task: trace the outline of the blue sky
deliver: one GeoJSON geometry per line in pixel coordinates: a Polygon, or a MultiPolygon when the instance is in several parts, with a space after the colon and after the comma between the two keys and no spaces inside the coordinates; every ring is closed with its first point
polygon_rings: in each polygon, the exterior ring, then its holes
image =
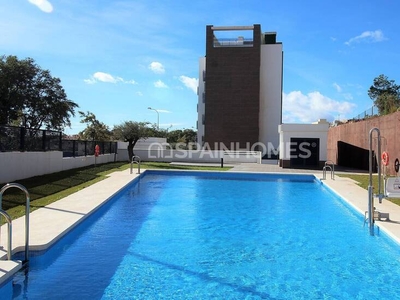
{"type": "MultiPolygon", "coordinates": [[[[44,69],[49,69],[54,77],[60,78],[69,98],[80,106],[79,110],[93,112],[99,120],[112,127],[126,121],[140,121],[157,122],[157,112],[148,110],[149,106],[159,111],[160,128],[182,129],[196,127],[197,115],[196,111],[197,99],[198,59],[205,54],[205,37],[206,25],[227,26],[261,24],[262,31],[277,31],[277,40],[283,43],[284,56],[283,95],[283,123],[310,123],[320,118],[331,120],[352,118],[374,105],[366,93],[376,76],[383,74],[399,83],[400,49],[399,20],[400,0],[366,1],[326,1],[322,0],[284,1],[237,0],[233,1],[182,1],[122,0],[118,1],[38,0],[1,0],[0,13],[0,55],[15,55],[22,59],[30,56],[44,69]]],[[[65,130],[69,135],[85,129],[77,115],[72,121],[72,127],[65,130]]]]}

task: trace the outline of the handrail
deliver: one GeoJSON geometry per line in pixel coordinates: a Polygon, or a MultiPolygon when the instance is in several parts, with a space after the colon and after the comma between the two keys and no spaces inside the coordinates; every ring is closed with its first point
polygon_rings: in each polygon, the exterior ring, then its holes
{"type": "Polygon", "coordinates": [[[12,254],[12,222],[11,218],[7,212],[2,209],[0,209],[0,215],[4,216],[8,224],[8,238],[7,249],[8,247],[7,254],[7,259],[10,260],[11,260],[12,254]]]}
{"type": "Polygon", "coordinates": [[[140,174],[140,166],[141,160],[139,156],[132,156],[132,158],[130,166],[130,174],[132,174],[133,170],[133,163],[139,164],[138,165],[138,170],[137,174],[140,174]],[[136,159],[138,160],[135,160],[136,159]]]}
{"type": "Polygon", "coordinates": [[[332,178],[332,169],[329,165],[325,165],[323,168],[323,176],[322,180],[326,180],[326,171],[328,168],[331,172],[331,180],[332,178]]]}
{"type": "Polygon", "coordinates": [[[324,166],[323,169],[323,176],[322,180],[326,180],[326,171],[328,168],[331,172],[331,179],[334,180],[334,165],[333,161],[329,160],[327,161],[326,161],[324,166]]]}
{"type": "Polygon", "coordinates": [[[380,130],[377,128],[372,128],[369,132],[369,175],[368,198],[368,222],[370,235],[373,236],[374,234],[374,197],[373,193],[372,174],[372,135],[373,131],[377,131],[378,145],[378,192],[379,202],[382,202],[383,195],[381,192],[381,141],[380,130]]]}
{"type": "Polygon", "coordinates": [[[30,197],[28,192],[26,188],[20,184],[16,183],[8,183],[0,189],[0,209],[2,209],[2,197],[4,192],[8,189],[14,187],[19,189],[25,193],[26,197],[25,218],[25,261],[27,262],[29,259],[29,224],[30,204],[30,197]]]}

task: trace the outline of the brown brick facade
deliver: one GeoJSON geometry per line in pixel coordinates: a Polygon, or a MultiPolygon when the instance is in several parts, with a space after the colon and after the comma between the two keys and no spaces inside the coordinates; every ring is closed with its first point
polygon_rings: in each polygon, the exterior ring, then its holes
{"type": "MultiPolygon", "coordinates": [[[[385,116],[375,117],[362,121],[344,124],[335,127],[331,127],[328,132],[327,147],[327,156],[328,160],[331,160],[336,163],[338,162],[338,141],[344,142],[367,150],[369,149],[369,131],[375,127],[379,129],[382,137],[382,151],[385,151],[389,153],[389,164],[387,170],[389,174],[393,175],[395,174],[394,167],[394,162],[397,157],[400,161],[400,112],[396,112],[385,116]]],[[[373,150],[376,150],[376,142],[373,142],[373,150]]],[[[376,132],[372,132],[375,139],[377,136],[376,132]]]]}
{"type": "Polygon", "coordinates": [[[233,143],[239,143],[239,148],[245,148],[247,143],[251,144],[258,142],[259,136],[260,66],[261,32],[260,25],[254,25],[253,34],[253,47],[214,47],[214,34],[211,26],[207,26],[206,43],[206,70],[205,93],[205,132],[204,141],[213,149],[215,143],[223,143],[228,147],[233,143]]]}

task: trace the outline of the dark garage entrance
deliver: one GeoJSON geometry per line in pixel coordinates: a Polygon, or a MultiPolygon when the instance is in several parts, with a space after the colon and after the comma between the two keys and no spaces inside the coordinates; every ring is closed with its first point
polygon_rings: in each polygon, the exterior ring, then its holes
{"type": "MultiPolygon", "coordinates": [[[[364,149],[342,141],[338,141],[337,144],[338,153],[337,164],[340,166],[363,170],[369,170],[369,149],[364,149]]],[[[375,151],[373,151],[373,160],[372,171],[377,172],[378,167],[376,158],[375,151]]]]}
{"type": "Polygon", "coordinates": [[[290,168],[319,168],[319,160],[320,138],[291,138],[290,153],[290,168]]]}

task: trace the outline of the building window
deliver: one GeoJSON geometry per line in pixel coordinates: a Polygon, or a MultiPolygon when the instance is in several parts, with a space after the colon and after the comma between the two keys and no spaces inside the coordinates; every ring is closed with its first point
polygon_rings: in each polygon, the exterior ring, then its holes
{"type": "Polygon", "coordinates": [[[204,126],[205,122],[205,116],[203,113],[202,118],[202,123],[204,126]]]}
{"type": "Polygon", "coordinates": [[[246,38],[242,36],[240,36],[236,38],[218,38],[214,37],[213,47],[253,47],[253,38],[246,38]]]}

